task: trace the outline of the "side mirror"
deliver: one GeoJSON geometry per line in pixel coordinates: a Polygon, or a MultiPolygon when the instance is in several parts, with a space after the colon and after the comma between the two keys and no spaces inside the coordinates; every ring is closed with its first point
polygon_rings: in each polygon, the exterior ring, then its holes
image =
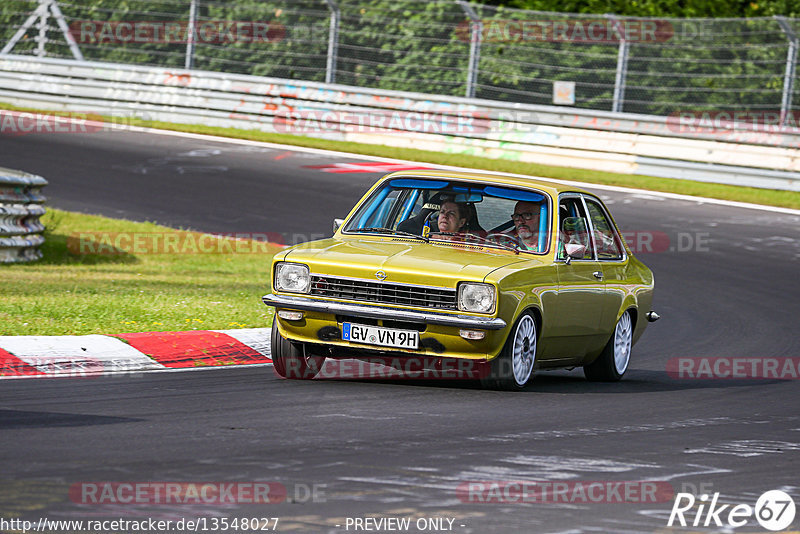
{"type": "Polygon", "coordinates": [[[574,259],[581,259],[585,256],[587,248],[585,245],[577,243],[566,243],[565,246],[565,250],[568,257],[574,259]]]}
{"type": "Polygon", "coordinates": [[[336,232],[343,223],[344,219],[335,218],[333,222],[333,232],[336,233],[336,232]]]}

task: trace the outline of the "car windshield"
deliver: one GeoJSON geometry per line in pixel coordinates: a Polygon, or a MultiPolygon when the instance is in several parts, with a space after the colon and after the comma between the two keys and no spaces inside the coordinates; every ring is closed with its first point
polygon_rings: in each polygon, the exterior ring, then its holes
{"type": "Polygon", "coordinates": [[[550,222],[550,206],[548,194],[535,190],[442,179],[396,178],[387,181],[373,192],[348,221],[343,229],[343,233],[364,233],[397,235],[426,241],[470,243],[490,247],[537,254],[544,254],[549,250],[550,222]]]}

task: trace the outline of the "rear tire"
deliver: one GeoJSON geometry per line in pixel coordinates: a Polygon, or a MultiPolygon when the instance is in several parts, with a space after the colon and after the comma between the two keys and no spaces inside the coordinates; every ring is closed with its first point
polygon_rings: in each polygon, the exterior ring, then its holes
{"type": "Polygon", "coordinates": [[[514,326],[499,356],[491,361],[489,376],[480,380],[484,388],[511,391],[520,391],[526,386],[533,374],[533,369],[536,360],[537,332],[536,322],[530,312],[525,312],[518,320],[514,326]]]}
{"type": "Polygon", "coordinates": [[[625,373],[629,365],[632,345],[633,325],[630,311],[626,310],[617,322],[614,333],[601,354],[594,362],[583,367],[585,376],[590,381],[597,381],[612,382],[619,381],[625,373]]]}
{"type": "Polygon", "coordinates": [[[277,324],[277,318],[274,317],[271,336],[271,355],[275,372],[282,378],[293,379],[312,379],[319,373],[325,360],[324,356],[307,355],[307,350],[303,343],[292,342],[286,339],[280,334],[277,324]]]}

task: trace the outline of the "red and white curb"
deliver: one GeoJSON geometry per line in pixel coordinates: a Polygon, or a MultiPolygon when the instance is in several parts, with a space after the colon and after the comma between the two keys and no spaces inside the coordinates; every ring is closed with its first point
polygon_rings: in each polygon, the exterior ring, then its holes
{"type": "Polygon", "coordinates": [[[45,377],[76,377],[125,372],[265,364],[270,364],[270,342],[271,332],[269,328],[252,329],[130,333],[113,335],[55,336],[0,336],[0,378],[45,377]]]}

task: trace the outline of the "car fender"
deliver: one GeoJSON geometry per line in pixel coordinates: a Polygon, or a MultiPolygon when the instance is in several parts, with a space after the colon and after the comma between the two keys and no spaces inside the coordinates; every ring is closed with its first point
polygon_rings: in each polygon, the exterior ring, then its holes
{"type": "Polygon", "coordinates": [[[503,274],[495,282],[499,290],[498,301],[499,317],[506,321],[508,326],[499,332],[502,336],[503,345],[511,333],[514,326],[523,313],[531,310],[536,321],[537,329],[537,338],[541,338],[547,327],[547,303],[550,297],[556,295],[558,287],[554,270],[542,264],[532,269],[525,267],[523,263],[505,268],[502,273],[495,272],[494,275],[503,274]]]}

